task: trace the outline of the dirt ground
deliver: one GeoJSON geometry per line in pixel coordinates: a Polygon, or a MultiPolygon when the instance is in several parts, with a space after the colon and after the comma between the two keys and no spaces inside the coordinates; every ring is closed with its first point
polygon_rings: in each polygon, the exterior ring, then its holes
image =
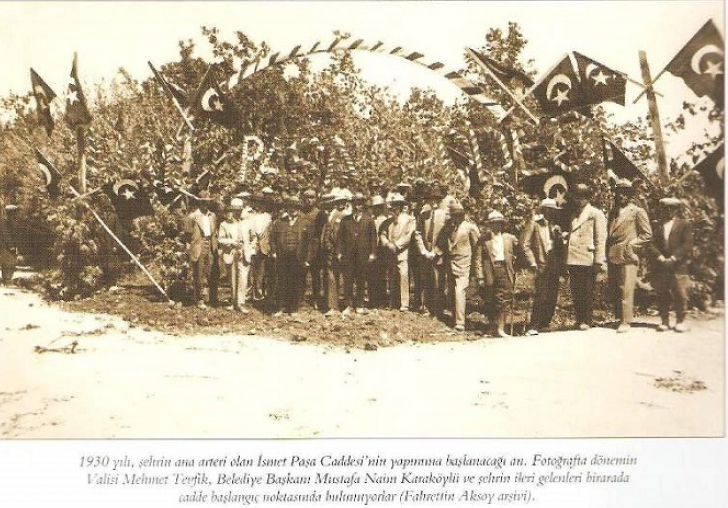
{"type": "Polygon", "coordinates": [[[38,295],[22,289],[0,287],[0,438],[126,438],[457,437],[720,436],[724,427],[725,348],[722,310],[690,317],[691,333],[655,332],[656,319],[643,317],[629,334],[617,335],[613,329],[596,327],[587,332],[561,331],[536,336],[490,339],[472,331],[460,336],[430,317],[388,311],[373,315],[327,319],[312,311],[277,321],[256,310],[248,318],[236,317],[220,308],[205,313],[193,308],[172,309],[135,291],[110,292],[85,303],[47,304],[38,295]]]}

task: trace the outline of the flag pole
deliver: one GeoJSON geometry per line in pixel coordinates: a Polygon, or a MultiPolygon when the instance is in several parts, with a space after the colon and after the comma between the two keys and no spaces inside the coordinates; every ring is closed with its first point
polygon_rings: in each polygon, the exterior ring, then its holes
{"type": "MultiPolygon", "coordinates": [[[[134,263],[138,266],[154,285],[161,294],[167,299],[169,303],[174,303],[164,290],[140,261],[113,232],[92,207],[85,201],[81,199],[81,204],[88,209],[103,228],[131,258],[134,263]]],[[[82,196],[74,187],[69,185],[69,187],[77,199],[82,196]]]]}
{"type": "Polygon", "coordinates": [[[176,99],[161,75],[156,69],[150,61],[147,62],[152,71],[155,77],[160,83],[166,95],[168,95],[172,101],[175,107],[179,112],[190,131],[194,131],[194,128],[187,116],[185,111],[176,99]]]}
{"type": "Polygon", "coordinates": [[[86,181],[86,166],[85,143],[85,132],[83,126],[76,127],[76,134],[78,157],[78,177],[81,193],[86,193],[87,188],[86,181]]]}
{"type": "Polygon", "coordinates": [[[653,83],[645,51],[639,51],[639,57],[643,80],[647,88],[645,92],[647,99],[651,124],[655,146],[661,186],[666,187],[669,183],[669,170],[667,164],[666,156],[659,115],[659,111],[655,94],[652,87],[653,83]]]}
{"type": "Polygon", "coordinates": [[[500,86],[509,96],[528,116],[537,126],[539,121],[522,102],[510,89],[506,87],[504,83],[475,55],[472,49],[466,48],[467,53],[476,64],[500,86]]]}
{"type": "Polygon", "coordinates": [[[667,71],[667,65],[663,70],[658,73],[652,81],[650,85],[644,84],[640,84],[644,88],[633,101],[634,105],[643,95],[648,94],[649,91],[652,90],[652,92],[658,95],[663,96],[657,92],[654,92],[653,87],[654,83],[667,71]]]}

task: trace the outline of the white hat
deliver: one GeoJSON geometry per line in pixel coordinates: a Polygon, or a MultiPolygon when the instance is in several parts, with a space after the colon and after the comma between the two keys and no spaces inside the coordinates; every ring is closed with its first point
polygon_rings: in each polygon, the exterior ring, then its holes
{"type": "Polygon", "coordinates": [[[490,222],[501,221],[505,221],[505,218],[502,213],[499,212],[494,210],[489,213],[488,217],[488,221],[490,222]]]}
{"type": "Polygon", "coordinates": [[[385,201],[383,197],[380,195],[376,195],[371,198],[370,206],[372,207],[385,205],[385,201]]]}
{"type": "Polygon", "coordinates": [[[230,202],[230,207],[228,207],[232,210],[243,210],[244,205],[242,199],[235,197],[237,198],[233,198],[230,202]]]}
{"type": "Polygon", "coordinates": [[[546,198],[542,200],[541,201],[538,206],[540,208],[553,209],[557,210],[562,208],[558,205],[558,204],[555,199],[550,198],[546,198]]]}
{"type": "Polygon", "coordinates": [[[387,201],[389,205],[401,205],[406,204],[406,201],[402,194],[398,193],[392,193],[387,196],[387,201]]]}

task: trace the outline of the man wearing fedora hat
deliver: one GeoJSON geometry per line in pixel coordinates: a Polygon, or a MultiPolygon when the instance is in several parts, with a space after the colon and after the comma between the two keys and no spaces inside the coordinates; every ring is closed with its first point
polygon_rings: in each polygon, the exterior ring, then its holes
{"type": "Polygon", "coordinates": [[[321,254],[325,268],[324,295],[324,304],[325,316],[332,316],[339,312],[339,288],[340,266],[337,256],[339,237],[340,224],[349,200],[346,194],[335,188],[329,195],[327,202],[330,209],[327,220],[322,229],[320,242],[321,254]]]}
{"type": "Polygon", "coordinates": [[[642,248],[650,242],[652,233],[647,212],[633,202],[634,190],[632,183],[628,180],[623,179],[618,181],[614,189],[615,195],[614,207],[610,210],[608,225],[608,234],[606,242],[608,265],[608,278],[610,293],[615,315],[619,322],[617,332],[622,333],[629,331],[633,316],[634,291],[636,284],[642,248]]]}
{"type": "Polygon", "coordinates": [[[607,221],[603,212],[589,204],[589,198],[592,192],[586,184],[580,183],[570,192],[574,205],[570,227],[566,258],[573,304],[575,312],[576,326],[581,330],[591,329],[595,283],[597,274],[606,271],[606,258],[605,251],[607,227],[607,221]]]}
{"type": "Polygon", "coordinates": [[[301,205],[299,197],[293,195],[283,204],[285,213],[272,225],[270,237],[271,255],[275,260],[277,280],[276,288],[277,302],[277,309],[276,315],[280,315],[283,311],[293,314],[297,313],[302,302],[305,289],[305,282],[306,270],[309,265],[309,244],[310,232],[306,223],[298,219],[301,205]]]}
{"type": "Polygon", "coordinates": [[[365,312],[364,305],[366,287],[371,263],[376,259],[377,245],[376,227],[372,218],[365,210],[364,206],[366,199],[362,193],[356,193],[352,198],[353,214],[342,219],[337,244],[337,257],[342,271],[344,287],[344,308],[343,315],[351,313],[352,309],[360,314],[365,312]]]}
{"type": "Polygon", "coordinates": [[[495,209],[488,214],[488,224],[491,234],[487,240],[481,241],[480,254],[477,258],[476,275],[480,285],[484,290],[484,301],[491,304],[489,315],[491,326],[495,326],[495,337],[507,337],[508,335],[505,330],[505,310],[513,297],[515,281],[515,261],[517,254],[518,240],[513,234],[502,232],[505,225],[505,216],[495,209]]]}
{"type": "Polygon", "coordinates": [[[198,308],[205,309],[208,303],[216,303],[217,299],[216,263],[218,243],[217,219],[215,214],[209,208],[213,200],[208,191],[202,190],[196,198],[194,210],[183,219],[183,240],[187,245],[187,252],[192,271],[194,295],[198,308]]]}
{"type": "Polygon", "coordinates": [[[449,288],[450,306],[453,310],[453,325],[456,331],[464,331],[465,327],[466,301],[466,291],[469,285],[471,267],[476,258],[479,238],[479,230],[474,224],[466,219],[466,213],[464,207],[458,202],[452,202],[448,208],[449,219],[439,232],[435,247],[427,257],[431,259],[443,256],[447,267],[449,288]]]}
{"type": "Polygon", "coordinates": [[[310,232],[309,247],[309,255],[310,265],[308,270],[311,278],[312,298],[314,308],[319,309],[323,307],[323,301],[322,282],[325,277],[325,266],[322,255],[321,248],[321,237],[328,215],[321,205],[316,204],[316,192],[312,189],[307,189],[303,194],[303,207],[300,216],[301,220],[306,224],[310,232]]]}
{"type": "Polygon", "coordinates": [[[671,301],[676,311],[677,322],[674,328],[675,332],[685,332],[689,330],[684,322],[687,313],[688,293],[691,283],[688,267],[693,248],[693,230],[690,222],[681,217],[681,201],[673,197],[668,197],[660,200],[660,225],[653,236],[648,251],[653,261],[653,285],[657,293],[661,323],[656,330],[661,332],[670,329],[670,320],[669,316],[671,301]]]}
{"type": "Polygon", "coordinates": [[[389,202],[392,212],[391,220],[387,223],[383,224],[380,239],[385,250],[387,262],[387,272],[390,289],[390,305],[393,309],[398,307],[400,311],[408,311],[410,303],[409,259],[409,249],[415,227],[415,218],[404,211],[407,202],[401,194],[393,193],[389,202]]]}
{"type": "Polygon", "coordinates": [[[243,200],[239,198],[233,198],[230,202],[225,219],[220,224],[218,236],[218,242],[222,260],[225,265],[230,276],[230,284],[232,296],[229,310],[234,310],[244,313],[249,313],[245,306],[249,272],[255,247],[255,233],[250,219],[243,219],[242,215],[244,208],[243,200]]]}
{"type": "Polygon", "coordinates": [[[370,265],[369,274],[369,304],[371,308],[380,308],[387,305],[387,286],[386,263],[387,260],[386,251],[381,242],[382,225],[386,223],[388,217],[386,211],[386,203],[384,199],[381,195],[377,194],[370,199],[370,213],[374,223],[375,231],[377,235],[377,246],[376,257],[370,265]]]}
{"type": "Polygon", "coordinates": [[[561,275],[563,270],[564,241],[561,226],[556,222],[561,209],[555,199],[545,198],[539,204],[537,212],[527,224],[522,233],[519,240],[528,266],[535,274],[535,285],[532,311],[529,326],[528,335],[537,335],[539,331],[548,328],[555,312],[557,301],[561,275]]]}
{"type": "Polygon", "coordinates": [[[436,243],[440,233],[447,220],[448,212],[439,205],[446,196],[446,190],[441,186],[434,186],[426,191],[427,204],[418,218],[415,239],[419,254],[424,258],[422,262],[421,284],[424,294],[424,299],[428,312],[437,317],[441,317],[445,306],[446,280],[447,267],[442,252],[438,247],[436,243]]]}

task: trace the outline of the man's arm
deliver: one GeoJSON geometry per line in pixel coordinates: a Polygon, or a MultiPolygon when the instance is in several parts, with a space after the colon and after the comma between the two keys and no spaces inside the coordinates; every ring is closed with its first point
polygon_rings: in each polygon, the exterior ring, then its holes
{"type": "Polygon", "coordinates": [[[531,249],[531,245],[533,236],[536,231],[536,224],[534,220],[530,220],[520,235],[520,242],[525,259],[529,267],[537,267],[537,264],[533,250],[531,249]]]}

